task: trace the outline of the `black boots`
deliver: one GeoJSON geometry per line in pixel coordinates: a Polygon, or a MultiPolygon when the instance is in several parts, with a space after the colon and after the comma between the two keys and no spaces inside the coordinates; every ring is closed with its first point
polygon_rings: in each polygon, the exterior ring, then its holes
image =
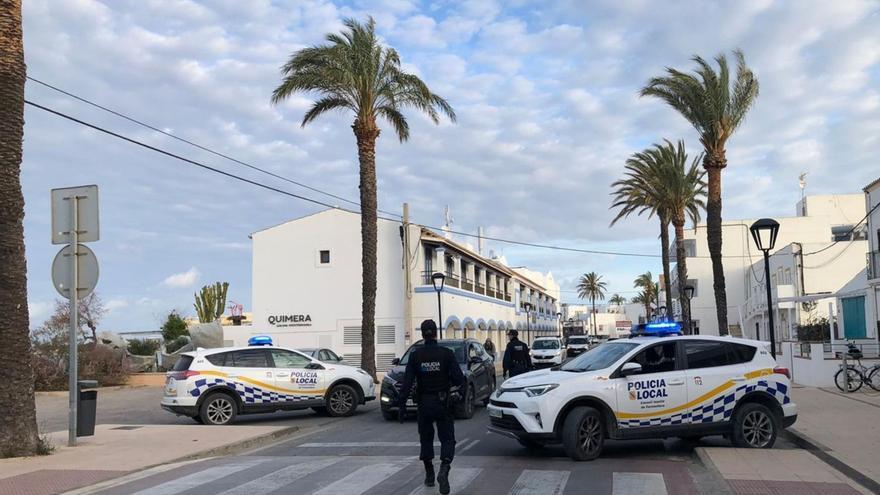
{"type": "Polygon", "coordinates": [[[439,473],[437,477],[439,484],[439,494],[446,495],[450,493],[449,479],[448,479],[451,466],[449,462],[442,462],[440,468],[439,473]]]}
{"type": "Polygon", "coordinates": [[[425,479],[424,484],[428,487],[433,487],[435,484],[435,473],[432,461],[423,461],[425,469],[425,479]]]}

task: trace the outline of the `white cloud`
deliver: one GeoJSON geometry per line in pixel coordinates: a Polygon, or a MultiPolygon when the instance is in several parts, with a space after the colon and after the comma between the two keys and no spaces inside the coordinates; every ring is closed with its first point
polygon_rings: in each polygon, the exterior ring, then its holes
{"type": "Polygon", "coordinates": [[[163,281],[163,285],[174,288],[186,288],[195,285],[198,280],[200,273],[196,267],[193,267],[185,272],[173,274],[169,276],[163,281]]]}
{"type": "Polygon", "coordinates": [[[54,303],[50,301],[29,301],[28,304],[29,318],[31,326],[34,327],[39,326],[51,313],[54,307],[54,303]]]}

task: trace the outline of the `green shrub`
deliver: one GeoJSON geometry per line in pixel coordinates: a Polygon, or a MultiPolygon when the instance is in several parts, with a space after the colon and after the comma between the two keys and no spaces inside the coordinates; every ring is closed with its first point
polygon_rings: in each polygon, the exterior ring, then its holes
{"type": "Polygon", "coordinates": [[[826,342],[830,341],[831,332],[830,329],[830,321],[826,318],[822,317],[797,326],[797,335],[799,341],[819,342],[826,342]]]}
{"type": "MultiPolygon", "coordinates": [[[[100,386],[113,386],[125,384],[128,378],[128,364],[125,356],[122,352],[102,345],[86,344],[80,344],[78,351],[78,375],[79,379],[97,380],[100,386]]],[[[33,358],[33,364],[35,379],[35,389],[39,391],[68,390],[67,356],[65,352],[62,360],[52,359],[44,355],[36,354],[33,358]]]]}
{"type": "Polygon", "coordinates": [[[181,336],[188,335],[188,332],[186,323],[180,315],[175,311],[171,311],[167,316],[165,321],[161,327],[161,330],[166,343],[173,341],[181,336]]]}
{"type": "Polygon", "coordinates": [[[170,354],[175,352],[191,342],[190,341],[189,337],[182,335],[171,341],[166,343],[166,353],[170,354]]]}
{"type": "Polygon", "coordinates": [[[160,347],[161,341],[152,339],[142,340],[135,339],[128,342],[128,350],[132,355],[141,356],[153,356],[160,347]]]}

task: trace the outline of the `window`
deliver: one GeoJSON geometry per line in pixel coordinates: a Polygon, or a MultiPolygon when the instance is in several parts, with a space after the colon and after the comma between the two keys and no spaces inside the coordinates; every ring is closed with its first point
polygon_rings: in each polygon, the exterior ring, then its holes
{"type": "Polygon", "coordinates": [[[277,349],[270,351],[276,368],[305,368],[311,361],[307,358],[297,353],[277,349]]]}
{"type": "Polygon", "coordinates": [[[849,241],[853,240],[853,225],[842,225],[838,226],[834,226],[831,228],[832,236],[832,241],[836,242],[843,241],[849,241]]]}
{"type": "Polygon", "coordinates": [[[477,355],[481,357],[484,357],[486,353],[482,345],[480,344],[475,344],[477,355]]]}
{"type": "Polygon", "coordinates": [[[341,361],[341,358],[332,351],[330,350],[323,351],[327,354],[328,358],[328,360],[333,361],[341,361]]]}
{"type": "Polygon", "coordinates": [[[194,358],[192,356],[182,355],[175,364],[172,371],[187,371],[194,358]]]}
{"type": "Polygon", "coordinates": [[[601,370],[609,367],[626,354],[638,346],[638,344],[630,342],[621,342],[619,343],[610,343],[597,346],[593,348],[573,359],[564,363],[561,368],[563,371],[578,372],[601,370]]]}
{"type": "Polygon", "coordinates": [[[468,358],[469,360],[475,358],[473,357],[478,357],[478,352],[475,344],[472,344],[468,346],[468,358]]]}
{"type": "Polygon", "coordinates": [[[686,257],[696,257],[696,239],[685,239],[683,242],[686,257]]]}
{"type": "Polygon", "coordinates": [[[706,341],[693,341],[689,340],[684,342],[688,366],[689,369],[704,368],[723,366],[734,363],[730,363],[727,347],[724,342],[706,341]]]}
{"type": "Polygon", "coordinates": [[[330,361],[331,359],[327,350],[320,350],[318,354],[318,359],[322,361],[330,361]]]}
{"type": "Polygon", "coordinates": [[[431,246],[424,246],[424,270],[426,274],[430,277],[433,272],[433,266],[434,248],[431,246]]]}
{"type": "MultiPolygon", "coordinates": [[[[232,365],[236,367],[251,368],[262,368],[269,367],[265,350],[260,349],[255,349],[251,350],[242,350],[231,353],[232,365]]],[[[229,360],[227,357],[227,366],[229,360]]]]}
{"type": "Polygon", "coordinates": [[[208,361],[216,366],[226,366],[225,362],[229,353],[219,353],[210,355],[206,356],[206,358],[208,361]]]}
{"type": "Polygon", "coordinates": [[[343,329],[343,345],[360,345],[362,341],[361,332],[361,326],[344,326],[343,329]]]}
{"type": "Polygon", "coordinates": [[[731,364],[739,364],[751,362],[755,354],[757,349],[751,346],[731,343],[727,343],[728,351],[730,355],[731,364]]]}
{"type": "Polygon", "coordinates": [[[319,255],[321,264],[329,264],[330,262],[330,251],[328,250],[320,250],[319,255]]]}
{"type": "Polygon", "coordinates": [[[628,362],[634,362],[642,365],[642,370],[639,374],[648,374],[674,371],[676,368],[676,342],[670,342],[652,346],[639,353],[628,362]]]}

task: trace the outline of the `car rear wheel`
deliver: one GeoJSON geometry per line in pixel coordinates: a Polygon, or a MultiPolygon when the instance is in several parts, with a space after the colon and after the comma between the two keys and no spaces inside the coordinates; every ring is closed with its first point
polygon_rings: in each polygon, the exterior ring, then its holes
{"type": "Polygon", "coordinates": [[[329,392],[327,396],[327,409],[330,416],[337,417],[351,416],[357,408],[357,394],[351,386],[345,384],[341,384],[333,387],[329,392]]]}
{"type": "Polygon", "coordinates": [[[565,418],[562,434],[565,451],[570,458],[577,461],[588,461],[597,458],[601,453],[604,443],[604,432],[601,413],[593,407],[580,406],[573,409],[565,418]]]}
{"type": "Polygon", "coordinates": [[[458,405],[456,409],[456,417],[460,419],[471,419],[475,412],[475,392],[473,386],[469,386],[463,402],[458,405]]]}
{"type": "Polygon", "coordinates": [[[766,406],[756,403],[747,403],[740,407],[734,414],[733,427],[733,443],[736,447],[747,448],[772,448],[775,442],[779,428],[777,418],[766,406]]]}
{"type": "Polygon", "coordinates": [[[237,414],[237,405],[235,400],[230,395],[223,393],[215,393],[208,396],[201,405],[199,415],[203,424],[210,425],[227,425],[233,423],[237,414]]]}

